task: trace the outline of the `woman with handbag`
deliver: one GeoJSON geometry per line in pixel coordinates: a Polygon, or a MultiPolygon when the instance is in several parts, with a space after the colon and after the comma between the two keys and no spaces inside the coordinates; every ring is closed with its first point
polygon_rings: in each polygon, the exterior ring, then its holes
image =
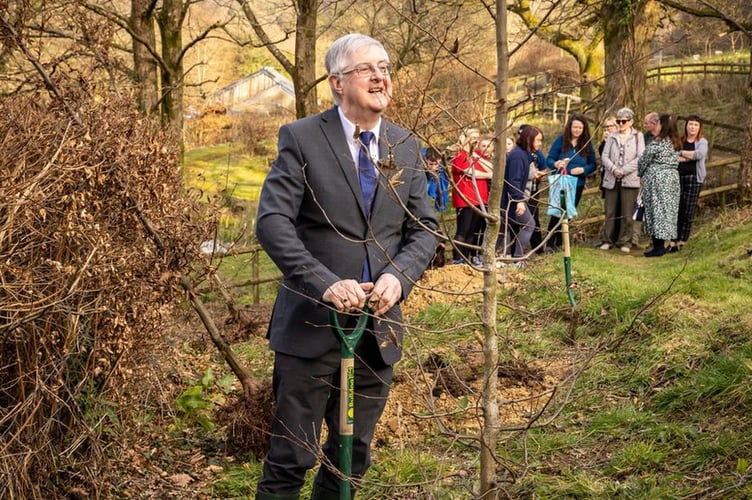
{"type": "MultiPolygon", "coordinates": [[[[564,133],[555,139],[549,151],[547,162],[548,169],[556,169],[560,173],[577,177],[577,184],[575,196],[575,207],[578,205],[588,176],[594,173],[596,169],[596,160],[595,149],[592,144],[588,123],[584,116],[577,114],[573,114],[566,123],[564,133]]],[[[549,237],[546,247],[546,251],[554,251],[561,248],[562,242],[561,232],[557,229],[560,225],[560,217],[552,216],[549,221],[548,227],[549,237]]]]}
{"type": "Polygon", "coordinates": [[[640,180],[637,174],[638,161],[645,149],[644,136],[633,128],[634,114],[630,108],[622,108],[617,111],[616,123],[619,131],[609,134],[602,152],[605,221],[601,237],[600,250],[608,250],[614,245],[627,254],[631,251],[633,231],[633,209],[638,196],[640,180]],[[612,240],[614,234],[618,234],[615,240],[612,240]]]}

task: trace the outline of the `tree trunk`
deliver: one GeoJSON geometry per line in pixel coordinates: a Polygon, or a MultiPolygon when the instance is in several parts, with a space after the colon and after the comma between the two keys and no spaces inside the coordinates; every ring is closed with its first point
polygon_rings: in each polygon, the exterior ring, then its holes
{"type": "Polygon", "coordinates": [[[133,58],[133,74],[132,78],[137,88],[138,110],[147,115],[158,111],[159,91],[157,64],[148,49],[156,50],[156,39],[154,19],[154,9],[155,5],[153,0],[131,0],[131,13],[129,21],[130,28],[133,32],[132,42],[133,58]]]}
{"type": "Polygon", "coordinates": [[[163,68],[161,72],[162,82],[161,108],[163,118],[168,126],[175,132],[179,134],[182,130],[183,120],[183,80],[182,37],[183,7],[182,0],[164,0],[163,5],[158,17],[158,23],[161,35],[163,68]]]}
{"type": "Polygon", "coordinates": [[[633,4],[632,10],[625,16],[620,3],[616,3],[604,11],[604,36],[606,85],[604,96],[604,114],[612,113],[624,106],[632,108],[637,116],[641,116],[645,113],[646,99],[646,79],[650,53],[650,44],[655,34],[659,18],[659,4],[653,0],[641,0],[633,4]]]}
{"type": "Polygon", "coordinates": [[[583,61],[578,60],[581,81],[582,85],[580,91],[580,97],[585,100],[592,100],[595,93],[594,86],[598,86],[603,74],[603,51],[594,45],[587,54],[583,61]]]}
{"type": "Polygon", "coordinates": [[[316,71],[316,49],[318,0],[298,0],[298,15],[296,24],[295,62],[294,71],[292,75],[296,98],[296,117],[301,118],[317,112],[316,71]]]}
{"type": "MultiPolygon", "coordinates": [[[[481,402],[483,413],[480,440],[480,498],[487,499],[496,498],[498,491],[496,476],[497,462],[496,458],[499,426],[498,379],[498,366],[499,356],[496,324],[497,304],[497,280],[495,264],[496,241],[503,224],[500,218],[500,203],[505,171],[505,154],[495,154],[494,159],[494,171],[488,205],[488,218],[483,244],[484,278],[482,315],[483,331],[483,353],[484,357],[481,402]]],[[[508,129],[507,103],[508,53],[506,0],[496,0],[496,53],[497,61],[495,122],[494,133],[496,151],[504,151],[506,134],[508,129]]]]}
{"type": "Polygon", "coordinates": [[[275,44],[265,31],[247,0],[237,0],[256,35],[262,43],[291,76],[294,86],[296,101],[296,117],[301,118],[317,112],[316,68],[317,14],[320,0],[295,0],[296,12],[296,25],[295,62],[291,62],[284,53],[275,44]]]}

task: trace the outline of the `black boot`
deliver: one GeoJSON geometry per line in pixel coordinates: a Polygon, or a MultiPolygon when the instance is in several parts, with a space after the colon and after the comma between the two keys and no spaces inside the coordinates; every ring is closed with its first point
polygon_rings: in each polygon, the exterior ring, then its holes
{"type": "Polygon", "coordinates": [[[653,247],[651,250],[644,253],[645,257],[659,257],[665,255],[666,251],[664,244],[664,239],[653,238],[653,247]]]}

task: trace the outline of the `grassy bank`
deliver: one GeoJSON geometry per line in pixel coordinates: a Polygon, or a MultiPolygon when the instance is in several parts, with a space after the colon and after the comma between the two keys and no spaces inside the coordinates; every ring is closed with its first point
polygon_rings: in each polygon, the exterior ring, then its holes
{"type": "MultiPolygon", "coordinates": [[[[532,372],[558,366],[556,381],[539,384],[536,397],[546,399],[548,403],[525,416],[524,423],[503,419],[498,451],[501,498],[742,498],[752,492],[752,424],[748,416],[752,413],[752,258],[746,252],[752,246],[750,212],[728,211],[705,221],[682,252],[653,259],[576,245],[572,256],[577,305],[573,310],[564,292],[561,255],[547,255],[531,263],[517,285],[500,291],[498,325],[503,367],[514,365],[532,372]]],[[[376,498],[472,498],[477,486],[477,445],[472,439],[478,393],[471,388],[454,396],[455,411],[444,414],[423,410],[409,441],[388,438],[375,448],[375,465],[364,480],[362,496],[376,498]]],[[[478,320],[477,307],[434,304],[410,318],[412,326],[404,360],[398,365],[395,398],[401,385],[419,380],[427,357],[440,350],[449,351],[450,369],[460,374],[466,369],[458,353],[479,349],[472,327],[478,320]]],[[[221,497],[252,496],[261,464],[252,459],[241,467],[229,467],[213,493],[221,497]]],[[[502,399],[500,413],[506,416],[520,400],[502,399]]],[[[409,401],[400,401],[405,409],[405,426],[409,426],[409,401]]]]}

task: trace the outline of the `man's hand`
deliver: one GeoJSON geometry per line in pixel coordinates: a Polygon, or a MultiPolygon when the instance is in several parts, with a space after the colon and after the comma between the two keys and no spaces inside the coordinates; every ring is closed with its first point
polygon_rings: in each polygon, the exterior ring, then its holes
{"type": "Polygon", "coordinates": [[[338,281],[331,285],[323,294],[322,301],[330,303],[340,312],[347,312],[357,310],[362,310],[365,305],[367,297],[367,293],[374,289],[374,283],[360,283],[352,279],[348,279],[338,281]]]}
{"type": "Polygon", "coordinates": [[[375,316],[380,316],[384,314],[399,301],[402,295],[402,290],[400,281],[394,276],[385,272],[377,280],[368,298],[368,305],[375,316]]]}

